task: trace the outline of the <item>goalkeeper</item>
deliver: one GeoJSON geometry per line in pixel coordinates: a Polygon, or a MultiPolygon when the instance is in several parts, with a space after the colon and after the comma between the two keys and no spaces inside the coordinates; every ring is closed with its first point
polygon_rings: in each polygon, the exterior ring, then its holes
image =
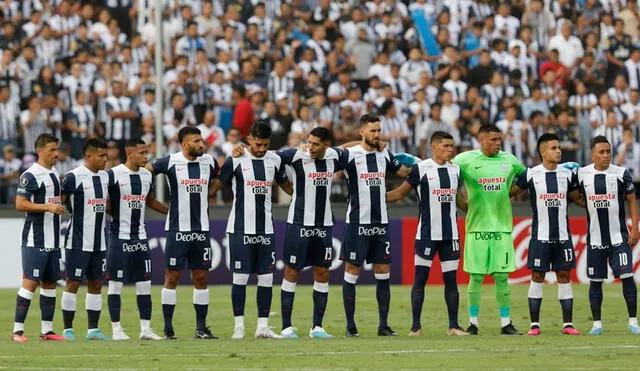
{"type": "Polygon", "coordinates": [[[464,270],[471,275],[468,290],[468,299],[470,322],[467,332],[473,335],[478,335],[478,319],[481,297],[482,283],[485,275],[491,275],[495,282],[495,293],[501,320],[501,333],[507,335],[522,335],[513,325],[510,319],[510,289],[508,283],[508,273],[515,271],[515,262],[513,242],[511,233],[513,225],[512,210],[509,193],[514,178],[526,169],[512,154],[501,151],[503,137],[499,128],[493,125],[483,125],[478,131],[478,138],[482,149],[462,153],[456,156],[452,161],[460,167],[462,184],[466,187],[467,199],[466,230],[464,256],[464,270]]]}

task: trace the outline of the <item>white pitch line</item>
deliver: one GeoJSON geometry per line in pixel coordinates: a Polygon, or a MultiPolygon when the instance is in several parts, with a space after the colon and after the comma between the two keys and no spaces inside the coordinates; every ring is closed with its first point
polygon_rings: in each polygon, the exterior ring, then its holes
{"type": "MultiPolygon", "coordinates": [[[[490,349],[464,348],[450,349],[425,349],[403,350],[356,351],[349,351],[343,352],[339,351],[317,352],[268,353],[239,353],[231,351],[223,353],[165,353],[153,354],[153,357],[194,357],[194,356],[206,358],[221,357],[229,357],[232,353],[237,357],[254,357],[277,356],[287,357],[296,356],[324,356],[339,355],[376,354],[418,354],[441,353],[464,352],[501,353],[519,351],[523,352],[547,350],[563,351],[572,350],[613,349],[639,349],[640,345],[614,345],[610,346],[576,346],[560,347],[554,346],[509,348],[501,349],[494,348],[490,349]]],[[[110,354],[102,355],[101,354],[52,354],[45,357],[50,358],[119,358],[123,357],[132,358],[148,358],[150,354],[110,354]]],[[[0,355],[0,359],[10,359],[31,358],[32,355],[0,355]]]]}

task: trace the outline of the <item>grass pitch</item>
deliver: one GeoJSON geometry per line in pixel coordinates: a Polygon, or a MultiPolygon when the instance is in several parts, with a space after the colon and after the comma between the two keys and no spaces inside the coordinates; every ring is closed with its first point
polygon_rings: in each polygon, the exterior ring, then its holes
{"type": "MultiPolygon", "coordinates": [[[[135,340],[124,342],[89,342],[82,339],[86,329],[86,313],[84,309],[84,287],[80,290],[76,320],[76,343],[43,343],[37,341],[40,326],[38,298],[32,303],[26,325],[26,334],[32,342],[26,344],[15,344],[9,340],[13,322],[16,290],[0,290],[0,327],[6,335],[0,338],[0,368],[21,370],[38,369],[60,370],[149,369],[421,369],[429,368],[445,369],[639,369],[640,338],[627,333],[626,309],[619,284],[605,286],[603,313],[604,335],[569,337],[560,334],[562,324],[556,285],[545,285],[541,319],[543,335],[538,337],[508,337],[499,335],[499,321],[492,286],[485,286],[480,316],[480,335],[473,337],[446,337],[447,318],[442,286],[428,286],[423,315],[424,336],[410,339],[407,334],[411,324],[410,287],[392,286],[392,305],[389,324],[402,335],[396,338],[378,338],[376,334],[378,314],[374,286],[358,286],[356,319],[362,338],[344,338],[344,318],[340,286],[332,286],[324,326],[336,339],[316,340],[307,337],[312,315],[311,286],[299,286],[296,293],[293,323],[299,328],[297,340],[268,340],[251,338],[255,327],[255,287],[248,288],[246,313],[247,339],[240,341],[229,340],[233,326],[229,287],[211,287],[211,305],[209,309],[209,323],[220,340],[203,341],[192,338],[195,319],[191,302],[192,290],[186,286],[178,288],[178,303],[174,319],[177,341],[142,342],[135,340]]],[[[512,319],[520,331],[528,331],[527,285],[512,286],[512,319]]],[[[123,294],[122,325],[130,337],[137,338],[139,327],[134,288],[128,287],[123,294]]],[[[591,325],[586,286],[574,285],[574,324],[580,331],[587,332],[591,325]]],[[[154,287],[153,296],[154,303],[152,325],[158,333],[162,332],[162,318],[159,287],[154,287]]],[[[275,288],[270,324],[280,330],[279,289],[275,288]]],[[[104,288],[101,327],[109,337],[111,332],[104,288]]],[[[460,323],[465,328],[467,319],[465,287],[461,287],[460,323]]],[[[62,333],[59,289],[54,329],[62,333]]]]}

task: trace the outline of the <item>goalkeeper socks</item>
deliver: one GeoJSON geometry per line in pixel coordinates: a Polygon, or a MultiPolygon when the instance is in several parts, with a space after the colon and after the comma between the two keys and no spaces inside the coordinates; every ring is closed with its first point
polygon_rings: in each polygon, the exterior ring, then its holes
{"type": "Polygon", "coordinates": [[[55,309],[56,301],[56,289],[46,289],[40,288],[40,298],[41,320],[41,333],[46,334],[53,331],[53,321],[55,309]]]}
{"type": "Polygon", "coordinates": [[[416,265],[415,268],[415,275],[414,282],[411,293],[411,298],[412,312],[413,320],[412,329],[417,329],[421,328],[421,316],[425,295],[424,288],[428,279],[430,267],[426,266],[416,265]]]}
{"type": "Polygon", "coordinates": [[[87,293],[86,296],[85,308],[86,308],[88,319],[88,330],[98,329],[98,326],[102,304],[102,298],[101,294],[95,294],[87,293]]]}
{"type": "Polygon", "coordinates": [[[504,327],[511,323],[510,316],[510,294],[511,296],[510,288],[508,282],[508,273],[500,272],[492,274],[495,282],[495,289],[496,301],[497,301],[501,319],[501,326],[504,327]]]}
{"type": "Polygon", "coordinates": [[[459,327],[458,318],[459,298],[459,294],[457,284],[456,275],[457,273],[454,269],[453,271],[443,272],[444,290],[444,296],[448,312],[449,326],[450,329],[457,328],[459,327]]]}
{"type": "Polygon", "coordinates": [[[468,286],[468,297],[469,323],[478,326],[478,317],[480,308],[482,283],[484,278],[484,274],[474,274],[470,274],[470,278],[468,286]]]}
{"type": "Polygon", "coordinates": [[[591,281],[589,288],[589,298],[593,321],[601,321],[601,308],[603,297],[602,285],[602,281],[591,281]]]}
{"type": "Polygon", "coordinates": [[[352,329],[356,327],[354,317],[355,313],[356,301],[356,283],[359,276],[345,272],[342,290],[344,308],[346,319],[348,329],[352,329]]]}
{"type": "Polygon", "coordinates": [[[313,327],[322,327],[323,318],[326,308],[328,302],[328,298],[329,286],[328,282],[320,282],[314,281],[313,290],[313,301],[314,305],[313,316],[313,327]]]}
{"type": "Polygon", "coordinates": [[[296,284],[295,282],[291,282],[285,279],[283,279],[281,286],[281,302],[282,324],[282,330],[292,326],[292,310],[295,296],[296,284]]]}
{"type": "Polygon", "coordinates": [[[622,284],[623,294],[627,307],[628,313],[630,318],[636,318],[637,312],[637,291],[635,282],[633,276],[622,279],[622,284]]]}
{"type": "Polygon", "coordinates": [[[379,315],[379,328],[383,328],[388,327],[388,322],[387,322],[390,305],[390,283],[389,285],[390,273],[384,273],[382,274],[374,274],[376,281],[376,298],[378,303],[379,315]]]}
{"type": "Polygon", "coordinates": [[[208,313],[209,295],[209,289],[193,289],[193,304],[196,315],[196,330],[204,330],[206,327],[206,318],[208,313]]]}
{"type": "Polygon", "coordinates": [[[30,306],[31,301],[34,295],[34,293],[24,288],[20,288],[17,295],[16,304],[15,316],[14,323],[14,332],[24,331],[24,323],[27,316],[28,310],[30,306]]]}
{"type": "Polygon", "coordinates": [[[573,293],[571,283],[558,283],[558,297],[561,306],[564,326],[572,326],[573,301],[573,293]]]}
{"type": "Polygon", "coordinates": [[[73,329],[73,323],[75,315],[76,307],[76,300],[77,294],[64,291],[62,296],[62,300],[61,307],[63,315],[64,329],[73,329]]]}
{"type": "Polygon", "coordinates": [[[540,326],[539,321],[540,310],[542,301],[543,291],[543,283],[531,281],[530,284],[528,294],[528,300],[529,308],[531,323],[531,327],[540,326]]]}
{"type": "Polygon", "coordinates": [[[175,289],[171,289],[163,288],[161,292],[161,299],[162,307],[164,322],[164,328],[165,332],[173,329],[172,320],[175,309],[177,297],[175,289]]]}

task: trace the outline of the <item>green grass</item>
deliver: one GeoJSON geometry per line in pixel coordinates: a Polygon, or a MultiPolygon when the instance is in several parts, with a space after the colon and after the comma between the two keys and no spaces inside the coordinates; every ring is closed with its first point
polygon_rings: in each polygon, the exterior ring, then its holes
{"type": "MultiPolygon", "coordinates": [[[[615,369],[636,369],[640,339],[627,333],[626,309],[619,284],[606,286],[603,310],[605,334],[599,337],[584,336],[572,337],[559,335],[562,324],[555,285],[545,285],[541,318],[543,335],[539,337],[507,337],[499,335],[499,322],[492,286],[485,286],[480,316],[480,335],[476,337],[446,337],[447,318],[441,286],[428,287],[423,317],[424,337],[410,338],[406,336],[411,324],[409,287],[393,286],[390,325],[402,335],[397,338],[377,338],[376,333],[378,315],[374,286],[359,286],[356,318],[362,336],[358,339],[344,339],[344,319],[340,287],[332,287],[324,327],[337,339],[315,340],[307,337],[312,312],[311,286],[298,286],[294,312],[294,323],[301,338],[297,340],[265,340],[249,337],[242,341],[230,341],[233,324],[228,286],[211,288],[209,319],[213,332],[223,339],[207,341],[193,339],[194,316],[189,287],[179,287],[174,324],[179,340],[154,342],[89,342],[82,340],[71,343],[42,343],[14,344],[8,339],[12,328],[16,290],[0,290],[0,327],[6,334],[0,338],[0,367],[11,369],[243,369],[404,369],[422,368],[491,369],[615,369]]],[[[513,320],[517,328],[524,331],[528,328],[527,285],[519,285],[512,288],[513,320]]],[[[138,336],[139,328],[134,290],[129,287],[124,291],[122,321],[126,332],[133,338],[138,336]]],[[[575,285],[575,326],[585,333],[591,326],[586,286],[575,285]]],[[[26,335],[34,341],[39,332],[39,308],[37,298],[32,305],[26,324],[26,335]]],[[[252,335],[255,328],[255,286],[247,291],[247,335],[252,335]]],[[[79,297],[76,330],[77,337],[82,337],[86,329],[83,288],[79,297]]],[[[160,333],[162,329],[162,317],[158,287],[154,287],[153,327],[160,333]]],[[[111,335],[105,293],[101,325],[106,334],[111,335]]],[[[467,318],[465,288],[461,287],[461,324],[465,327],[467,318]]],[[[279,312],[279,288],[274,290],[273,312],[279,312]]],[[[270,323],[280,329],[280,314],[273,313],[270,323]]],[[[54,329],[61,332],[61,314],[58,308],[54,329]]]]}

